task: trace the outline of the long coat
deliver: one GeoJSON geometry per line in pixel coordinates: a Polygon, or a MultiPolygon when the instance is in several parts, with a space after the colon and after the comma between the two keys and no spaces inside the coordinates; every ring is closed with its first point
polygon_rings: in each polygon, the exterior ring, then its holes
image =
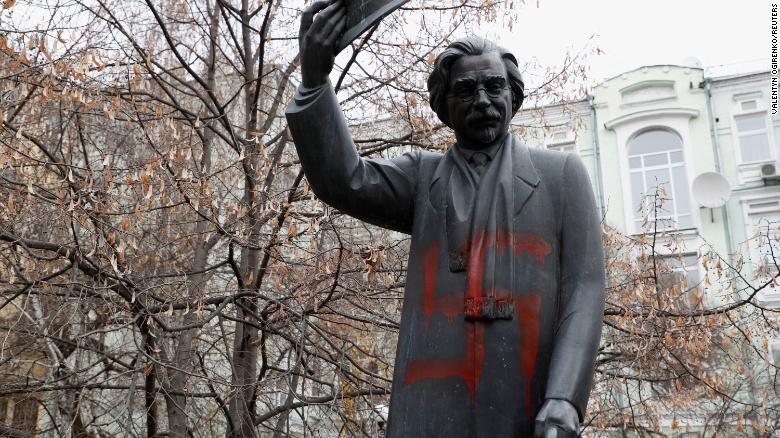
{"type": "Polygon", "coordinates": [[[357,154],[345,120],[330,84],[317,89],[299,90],[286,115],[303,168],[313,190],[322,201],[354,217],[376,225],[411,234],[411,245],[391,397],[388,437],[532,437],[535,416],[546,399],[564,399],[575,405],[581,420],[586,408],[600,336],[604,302],[604,270],[600,223],[589,179],[581,160],[575,155],[528,148],[514,138],[503,145],[513,164],[497,176],[499,183],[510,188],[510,221],[484,244],[490,256],[514,272],[501,286],[516,312],[511,319],[475,320],[464,318],[464,298],[481,261],[473,258],[466,271],[451,268],[459,263],[457,251],[447,247],[446,212],[453,151],[442,154],[414,151],[393,159],[361,159],[357,154]],[[502,236],[511,236],[510,244],[502,236]]]}

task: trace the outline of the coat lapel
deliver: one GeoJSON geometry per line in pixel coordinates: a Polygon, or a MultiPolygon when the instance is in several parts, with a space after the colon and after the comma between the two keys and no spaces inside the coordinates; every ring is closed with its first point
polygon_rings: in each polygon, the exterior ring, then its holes
{"type": "MultiPolygon", "coordinates": [[[[540,182],[538,174],[531,160],[529,148],[513,136],[511,143],[512,149],[514,189],[514,217],[519,214],[540,182]]],[[[429,202],[434,211],[442,214],[446,212],[446,190],[449,183],[449,178],[454,164],[451,155],[452,151],[448,151],[438,163],[429,184],[429,202]]]]}
{"type": "Polygon", "coordinates": [[[513,194],[514,192],[514,216],[517,217],[538,185],[540,180],[537,172],[530,157],[530,152],[527,146],[520,142],[517,138],[513,136],[512,141],[514,185],[513,194]]]}
{"type": "Polygon", "coordinates": [[[451,156],[452,152],[448,151],[438,163],[429,184],[429,202],[434,211],[442,214],[446,212],[447,187],[449,183],[449,177],[454,164],[451,156]]]}

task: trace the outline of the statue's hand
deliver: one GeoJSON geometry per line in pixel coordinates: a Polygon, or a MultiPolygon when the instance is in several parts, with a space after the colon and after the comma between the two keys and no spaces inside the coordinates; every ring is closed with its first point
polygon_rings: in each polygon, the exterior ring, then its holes
{"type": "Polygon", "coordinates": [[[579,432],[579,419],[576,409],[571,403],[566,400],[558,399],[547,399],[535,419],[535,438],[573,438],[578,436],[579,432]]]}
{"type": "Polygon", "coordinates": [[[326,82],[334,64],[336,54],[336,46],[339,37],[343,31],[346,23],[346,15],[342,0],[319,0],[314,2],[305,9],[302,16],[299,34],[299,44],[302,78],[303,86],[311,88],[321,86],[326,82]]]}

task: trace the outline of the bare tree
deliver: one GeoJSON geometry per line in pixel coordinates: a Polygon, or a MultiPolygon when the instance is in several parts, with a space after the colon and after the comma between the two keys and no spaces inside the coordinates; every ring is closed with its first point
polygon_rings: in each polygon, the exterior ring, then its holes
{"type": "MultiPolygon", "coordinates": [[[[387,403],[404,271],[405,241],[380,230],[362,227],[318,202],[309,191],[291,147],[282,113],[294,90],[297,72],[296,37],[301,1],[139,1],[67,0],[31,4],[5,1],[0,19],[0,201],[0,284],[2,288],[2,392],[6,405],[0,416],[21,431],[44,425],[38,432],[57,436],[138,435],[278,435],[295,427],[313,434],[366,434],[372,426],[377,404],[387,403]]],[[[451,34],[483,21],[512,19],[502,2],[418,1],[371,29],[346,52],[335,85],[358,135],[356,141],[363,155],[398,154],[411,147],[442,148],[431,136],[441,130],[424,105],[424,79],[434,54],[451,34]]]]}
{"type": "Polygon", "coordinates": [[[692,431],[705,436],[774,436],[780,429],[780,409],[777,359],[772,359],[768,338],[777,336],[780,326],[780,309],[765,308],[759,299],[761,292],[778,283],[777,224],[768,225],[735,253],[724,257],[708,246],[693,249],[685,248],[682,236],[664,216],[664,203],[669,200],[663,185],[644,200],[645,219],[642,234],[630,238],[608,227],[605,232],[605,246],[608,250],[607,267],[609,281],[605,326],[587,429],[591,435],[613,435],[664,436],[692,431]],[[751,259],[748,245],[769,250],[769,257],[763,260],[751,259]]]}

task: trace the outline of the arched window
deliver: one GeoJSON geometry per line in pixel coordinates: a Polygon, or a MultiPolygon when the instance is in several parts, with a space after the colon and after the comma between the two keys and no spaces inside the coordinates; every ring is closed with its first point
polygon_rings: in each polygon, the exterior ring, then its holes
{"type": "Polygon", "coordinates": [[[637,231],[641,230],[646,215],[650,221],[657,221],[657,229],[688,228],[693,226],[690,200],[681,140],[677,134],[664,129],[652,129],[641,133],[630,141],[628,147],[628,156],[635,227],[637,231]],[[662,207],[654,212],[653,199],[645,199],[646,195],[654,196],[659,186],[663,187],[658,192],[664,195],[662,207]]]}

